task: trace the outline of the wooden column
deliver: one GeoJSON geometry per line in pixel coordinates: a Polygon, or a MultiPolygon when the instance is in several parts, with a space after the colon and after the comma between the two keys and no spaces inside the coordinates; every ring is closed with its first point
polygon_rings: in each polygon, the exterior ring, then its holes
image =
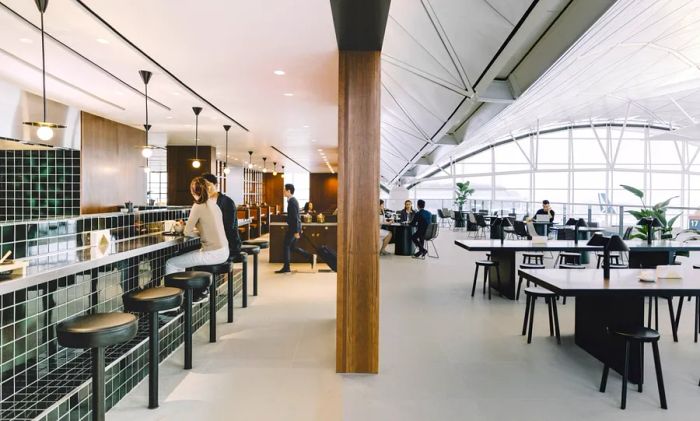
{"type": "Polygon", "coordinates": [[[380,51],[339,51],[339,141],[338,238],[336,372],[359,373],[378,373],[379,299],[379,221],[378,216],[380,153],[380,51]]]}

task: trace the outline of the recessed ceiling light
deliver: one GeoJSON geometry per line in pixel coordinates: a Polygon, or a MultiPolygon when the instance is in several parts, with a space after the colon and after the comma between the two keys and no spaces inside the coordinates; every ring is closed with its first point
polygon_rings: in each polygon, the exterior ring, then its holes
{"type": "Polygon", "coordinates": [[[322,152],[323,150],[319,148],[318,150],[317,148],[317,151],[322,152]]]}
{"type": "Polygon", "coordinates": [[[169,119],[173,119],[173,117],[171,116],[167,116],[164,118],[169,119]]]}
{"type": "Polygon", "coordinates": [[[30,44],[33,43],[33,40],[28,38],[20,38],[19,41],[26,44],[30,44]]]}
{"type": "Polygon", "coordinates": [[[279,70],[275,70],[272,72],[276,75],[281,76],[286,74],[284,70],[278,69],[279,70]]]}
{"type": "Polygon", "coordinates": [[[180,93],[176,91],[171,93],[173,94],[172,95],[176,96],[180,96],[180,93]]]}
{"type": "Polygon", "coordinates": [[[303,125],[303,128],[308,128],[311,126],[307,125],[303,125]]]}
{"type": "Polygon", "coordinates": [[[97,38],[96,41],[101,44],[109,44],[109,41],[103,38],[97,38]]]}
{"type": "Polygon", "coordinates": [[[283,95],[287,97],[291,97],[295,95],[292,93],[284,93],[283,95]]]}
{"type": "Polygon", "coordinates": [[[311,139],[311,142],[314,143],[316,142],[316,139],[311,139]]]}

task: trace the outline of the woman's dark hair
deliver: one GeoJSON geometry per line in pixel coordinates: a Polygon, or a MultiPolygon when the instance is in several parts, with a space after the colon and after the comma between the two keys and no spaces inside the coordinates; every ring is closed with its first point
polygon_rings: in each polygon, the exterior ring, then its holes
{"type": "Polygon", "coordinates": [[[195,203],[201,204],[206,203],[209,197],[208,193],[208,189],[206,180],[202,177],[195,177],[190,184],[190,191],[193,197],[198,195],[199,199],[195,198],[195,203]]]}
{"type": "Polygon", "coordinates": [[[382,199],[380,199],[379,204],[382,205],[384,204],[384,200],[382,199]]]}
{"type": "Polygon", "coordinates": [[[306,202],[304,206],[304,212],[308,212],[310,209],[313,210],[313,203],[309,201],[310,202],[306,202]]]}
{"type": "Polygon", "coordinates": [[[286,192],[287,191],[288,191],[293,195],[295,191],[295,188],[293,184],[285,184],[284,188],[286,192]]]}
{"type": "Polygon", "coordinates": [[[547,200],[543,200],[542,204],[545,205],[547,205],[551,203],[547,200]]]}

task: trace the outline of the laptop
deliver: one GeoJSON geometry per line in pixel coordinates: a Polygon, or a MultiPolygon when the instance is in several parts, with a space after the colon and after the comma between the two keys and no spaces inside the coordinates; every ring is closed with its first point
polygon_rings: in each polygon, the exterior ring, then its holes
{"type": "Polygon", "coordinates": [[[550,221],[550,216],[546,214],[539,214],[535,215],[535,222],[545,222],[549,223],[550,221]]]}

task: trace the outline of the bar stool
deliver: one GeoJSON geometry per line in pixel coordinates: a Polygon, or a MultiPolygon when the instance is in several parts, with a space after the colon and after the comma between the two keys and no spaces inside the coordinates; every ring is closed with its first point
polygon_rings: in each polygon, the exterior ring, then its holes
{"type": "Polygon", "coordinates": [[[523,253],[523,259],[522,263],[525,264],[530,264],[543,265],[544,263],[543,258],[544,260],[544,253],[534,252],[530,252],[526,253],[523,253]]]}
{"type": "MultiPolygon", "coordinates": [[[[700,331],[700,296],[695,296],[695,303],[694,326],[694,342],[697,343],[698,341],[698,334],[700,331]]],[[[680,318],[682,310],[683,300],[681,297],[677,311],[676,320],[676,326],[680,326],[680,318]]],[[[700,265],[693,265],[693,269],[700,269],[700,265]]],[[[693,296],[687,296],[689,302],[692,300],[693,296]]]]}
{"type": "MultiPolygon", "coordinates": [[[[672,330],[673,341],[678,343],[678,336],[677,332],[678,322],[677,318],[674,314],[672,297],[667,297],[649,296],[647,303],[648,311],[647,328],[651,328],[652,322],[652,312],[654,313],[655,323],[654,329],[658,331],[659,327],[659,298],[667,300],[668,307],[672,330]]],[[[682,296],[679,305],[682,306],[683,297],[682,296]]]]}
{"type": "MultiPolygon", "coordinates": [[[[660,398],[661,408],[668,409],[667,406],[658,346],[658,342],[660,338],[658,331],[643,327],[626,329],[620,329],[608,332],[614,337],[622,338],[625,342],[625,353],[621,403],[621,409],[626,409],[627,384],[628,380],[630,345],[633,343],[639,346],[640,352],[640,381],[638,385],[638,392],[642,393],[644,363],[643,352],[643,345],[651,342],[653,354],[658,388],[660,398]]],[[[607,380],[609,372],[609,366],[605,363],[599,392],[604,393],[606,389],[607,380]]]]}
{"type": "Polygon", "coordinates": [[[241,244],[246,245],[258,246],[261,250],[264,249],[268,249],[269,247],[269,242],[268,240],[260,239],[255,239],[251,240],[244,240],[241,244]]]}
{"type": "MultiPolygon", "coordinates": [[[[232,263],[242,263],[242,308],[247,308],[247,297],[248,293],[247,278],[248,271],[247,266],[248,263],[247,258],[248,254],[244,252],[240,252],[239,254],[230,257],[229,260],[232,263]]],[[[233,285],[231,284],[228,291],[230,294],[230,299],[228,303],[229,307],[229,312],[230,318],[229,320],[233,321],[233,285]]]]}
{"type": "Polygon", "coordinates": [[[105,347],[116,344],[127,342],[135,337],[138,329],[138,320],[136,316],[128,313],[115,312],[113,313],[97,313],[75,317],[57,324],[56,330],[58,343],[63,347],[83,349],[91,348],[92,411],[91,416],[92,421],[105,421],[105,347]]]}
{"type": "Polygon", "coordinates": [[[471,297],[474,297],[477,280],[478,275],[479,267],[484,267],[484,274],[483,276],[484,282],[483,286],[484,290],[483,292],[485,295],[486,291],[487,279],[489,284],[488,291],[488,295],[489,301],[491,298],[491,281],[490,268],[494,268],[496,272],[497,276],[498,284],[501,284],[498,261],[484,260],[479,260],[481,261],[476,261],[476,265],[472,290],[471,297]]]}
{"type": "Polygon", "coordinates": [[[256,296],[258,295],[258,256],[260,252],[260,247],[253,245],[245,245],[245,244],[241,246],[241,251],[249,255],[253,255],[253,260],[254,258],[253,265],[254,263],[253,272],[253,295],[256,296]]]}
{"type": "MultiPolygon", "coordinates": [[[[620,262],[620,256],[619,252],[610,252],[610,257],[609,255],[611,268],[615,265],[621,265],[620,262]]],[[[604,258],[604,253],[600,252],[596,252],[597,262],[596,268],[601,268],[601,264],[604,258]]]]}
{"type": "Polygon", "coordinates": [[[526,307],[522,332],[523,337],[527,332],[528,337],[527,342],[529,344],[531,343],[533,328],[535,303],[537,298],[544,298],[548,308],[549,318],[550,336],[554,336],[556,333],[557,343],[561,345],[557,307],[556,304],[556,295],[552,292],[543,288],[536,287],[534,288],[525,288],[526,302],[526,307]],[[529,322],[529,329],[528,326],[528,320],[529,322]]]}
{"type": "MultiPolygon", "coordinates": [[[[193,290],[205,288],[209,287],[213,282],[211,273],[199,271],[186,271],[169,274],[165,276],[165,286],[178,288],[184,290],[185,303],[184,316],[184,344],[185,348],[184,369],[192,369],[192,322],[193,290]]],[[[216,297],[209,297],[212,302],[216,297]]]]}
{"type": "MultiPolygon", "coordinates": [[[[542,264],[528,264],[524,263],[520,265],[520,269],[545,269],[545,266],[542,264]]],[[[523,280],[523,275],[519,276],[519,277],[516,296],[516,300],[519,300],[520,293],[521,289],[521,285],[523,280]]],[[[526,284],[526,288],[530,286],[530,282],[531,281],[527,280],[526,284]]]]}
{"type": "Polygon", "coordinates": [[[558,260],[558,265],[560,268],[562,264],[566,264],[581,265],[581,253],[573,252],[568,252],[564,251],[559,253],[558,260]]]}
{"type": "Polygon", "coordinates": [[[158,407],[158,381],[159,357],[160,350],[159,341],[159,322],[158,312],[179,307],[183,301],[183,290],[178,288],[166,287],[157,287],[136,291],[128,294],[123,298],[124,306],[127,311],[139,313],[148,313],[149,325],[149,409],[154,409],[158,407]]]}
{"type": "Polygon", "coordinates": [[[223,263],[211,265],[202,265],[191,268],[191,270],[212,273],[212,281],[209,288],[210,301],[209,305],[210,331],[210,342],[212,343],[216,342],[216,312],[217,276],[223,274],[227,275],[227,288],[228,320],[229,324],[233,322],[233,271],[231,261],[227,261],[223,263]]]}

